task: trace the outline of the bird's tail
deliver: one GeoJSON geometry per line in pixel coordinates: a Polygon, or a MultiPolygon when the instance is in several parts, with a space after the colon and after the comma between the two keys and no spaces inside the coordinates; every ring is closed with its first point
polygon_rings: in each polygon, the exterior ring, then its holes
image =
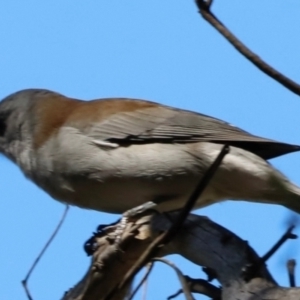
{"type": "MultiPolygon", "coordinates": [[[[300,188],[294,184],[290,182],[289,181],[287,188],[287,193],[286,198],[283,198],[282,201],[282,205],[294,211],[299,214],[300,214],[300,188]]],[[[283,197],[285,197],[284,195],[283,197]]]]}
{"type": "Polygon", "coordinates": [[[254,198],[255,197],[258,202],[272,203],[281,205],[299,214],[300,214],[300,187],[299,187],[290,181],[282,174],[278,171],[270,167],[268,176],[268,180],[265,181],[266,184],[257,185],[255,186],[259,186],[258,193],[251,199],[247,198],[251,201],[255,201],[254,198]]]}

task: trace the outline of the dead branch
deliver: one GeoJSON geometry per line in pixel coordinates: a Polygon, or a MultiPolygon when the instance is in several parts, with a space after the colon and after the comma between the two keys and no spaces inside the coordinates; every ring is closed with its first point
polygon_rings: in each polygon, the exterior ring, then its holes
{"type": "MultiPolygon", "coordinates": [[[[192,193],[182,209],[178,213],[177,219],[172,221],[172,225],[155,239],[140,256],[137,261],[133,264],[132,268],[125,274],[124,279],[120,283],[116,289],[112,291],[112,293],[121,288],[134,277],[149,260],[151,258],[156,255],[161,247],[168,243],[172,240],[179,230],[186,219],[188,215],[194,206],[197,200],[206,187],[218,168],[226,154],[229,153],[230,149],[229,145],[224,145],[218,155],[199,182],[192,193]]],[[[113,294],[109,294],[106,300],[111,298],[113,294]]]]}
{"type": "Polygon", "coordinates": [[[264,73],[275,80],[282,85],[294,93],[300,96],[300,85],[278,71],[263,60],[256,54],[252,51],[236,37],[233,33],[229,31],[227,27],[219,21],[217,17],[211,13],[210,8],[213,0],[208,1],[202,0],[195,0],[196,4],[202,17],[211,25],[230,43],[247,59],[252,63],[259,69],[264,73]]]}
{"type": "Polygon", "coordinates": [[[69,205],[66,205],[62,216],[53,232],[44,246],[41,251],[36,258],[33,263],[26,275],[24,279],[21,282],[25,291],[28,300],[33,300],[30,291],[28,287],[28,282],[32,273],[36,267],[46,251],[58,233],[66,218],[69,209],[69,205]]]}
{"type": "Polygon", "coordinates": [[[290,287],[295,287],[296,285],[295,274],[296,260],[294,259],[290,259],[289,261],[288,259],[287,266],[289,279],[290,285],[290,287]]]}
{"type": "MultiPolygon", "coordinates": [[[[283,288],[278,286],[268,271],[265,265],[261,265],[261,259],[247,243],[228,230],[213,222],[207,218],[191,214],[171,242],[159,250],[160,256],[177,253],[200,266],[205,266],[209,269],[213,270],[215,275],[222,287],[222,299],[227,300],[231,299],[252,300],[274,299],[287,300],[299,300],[300,288],[283,288]],[[250,277],[247,270],[256,264],[260,265],[255,272],[250,272],[250,277]]],[[[98,248],[93,255],[90,267],[87,273],[81,281],[63,297],[63,300],[81,300],[85,299],[92,300],[105,299],[119,284],[134,263],[160,233],[169,229],[172,225],[172,219],[176,220],[178,213],[173,212],[166,215],[157,214],[144,216],[137,220],[128,223],[119,245],[114,244],[109,235],[96,238],[98,248]]],[[[130,283],[112,296],[109,300],[125,299],[130,289],[130,283]]]]}

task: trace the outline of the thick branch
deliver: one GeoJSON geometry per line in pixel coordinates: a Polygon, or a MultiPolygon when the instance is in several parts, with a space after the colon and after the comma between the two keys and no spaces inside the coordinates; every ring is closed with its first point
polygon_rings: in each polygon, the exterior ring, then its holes
{"type": "MultiPolygon", "coordinates": [[[[181,255],[200,266],[205,266],[213,270],[222,287],[222,300],[233,299],[248,300],[276,299],[287,300],[299,300],[300,289],[296,288],[287,289],[278,287],[264,265],[254,268],[256,272],[247,272],[256,264],[261,262],[260,258],[248,244],[229,231],[206,218],[195,215],[190,215],[182,227],[171,242],[160,250],[160,256],[176,253],[181,255]]],[[[91,265],[86,275],[63,299],[81,299],[97,300],[104,299],[116,288],[132,265],[142,254],[148,246],[161,232],[170,228],[173,219],[177,218],[177,213],[170,213],[166,216],[158,214],[145,216],[136,221],[128,224],[119,246],[113,244],[107,236],[97,238],[98,249],[93,256],[91,265]]],[[[130,287],[126,288],[113,294],[112,299],[124,299],[130,287]]]]}

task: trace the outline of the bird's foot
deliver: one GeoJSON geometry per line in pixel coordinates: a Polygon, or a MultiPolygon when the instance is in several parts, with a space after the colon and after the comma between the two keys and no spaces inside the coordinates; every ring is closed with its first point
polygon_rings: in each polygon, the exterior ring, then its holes
{"type": "Polygon", "coordinates": [[[84,250],[88,256],[90,256],[96,251],[98,247],[96,239],[103,236],[107,236],[118,229],[118,224],[121,220],[120,218],[119,220],[113,223],[109,224],[101,224],[97,227],[96,232],[93,232],[93,235],[85,242],[84,246],[84,250]]]}
{"type": "Polygon", "coordinates": [[[97,249],[97,245],[96,238],[105,235],[109,236],[108,237],[113,243],[120,244],[121,239],[127,224],[130,219],[138,216],[148,210],[153,209],[156,205],[156,203],[150,201],[138,206],[124,212],[121,218],[117,221],[111,224],[107,225],[98,225],[96,232],[94,232],[92,237],[86,241],[84,245],[84,249],[88,256],[92,255],[97,249]]]}
{"type": "Polygon", "coordinates": [[[117,227],[115,232],[116,236],[116,243],[120,243],[121,238],[124,232],[125,228],[128,223],[129,218],[133,218],[149,210],[154,208],[157,204],[153,202],[150,201],[143,204],[128,210],[125,212],[123,214],[121,219],[116,226],[117,227]]]}
{"type": "Polygon", "coordinates": [[[142,213],[143,213],[148,210],[152,209],[157,206],[157,204],[151,201],[149,201],[143,204],[128,210],[125,212],[123,214],[122,218],[129,218],[134,217],[142,213]]]}

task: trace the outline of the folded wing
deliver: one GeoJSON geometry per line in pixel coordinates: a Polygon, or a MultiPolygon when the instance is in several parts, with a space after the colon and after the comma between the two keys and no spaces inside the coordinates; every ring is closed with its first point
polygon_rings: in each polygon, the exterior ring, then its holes
{"type": "Polygon", "coordinates": [[[118,144],[120,146],[128,146],[132,144],[161,143],[182,143],[211,142],[230,145],[248,150],[265,159],[270,159],[281,155],[300,150],[300,146],[283,143],[256,136],[229,124],[221,120],[197,113],[165,106],[150,102],[140,100],[124,99],[97,100],[109,102],[111,107],[111,101],[115,101],[116,112],[111,114],[106,120],[100,119],[98,123],[94,124],[86,133],[94,139],[118,144]],[[125,101],[130,106],[130,110],[122,112],[118,109],[118,103],[125,101]]]}

